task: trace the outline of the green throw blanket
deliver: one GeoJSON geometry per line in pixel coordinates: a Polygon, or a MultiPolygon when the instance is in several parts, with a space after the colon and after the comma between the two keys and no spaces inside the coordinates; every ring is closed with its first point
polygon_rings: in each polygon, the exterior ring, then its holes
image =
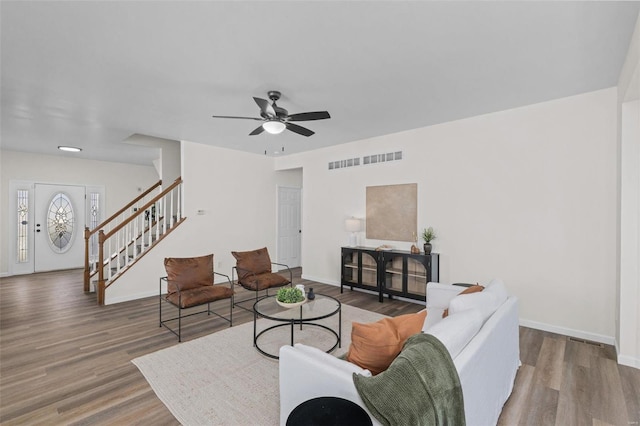
{"type": "Polygon", "coordinates": [[[370,412],[384,425],[390,426],[401,425],[465,425],[465,420],[462,390],[457,372],[448,351],[436,337],[428,334],[415,334],[407,340],[401,352],[386,371],[372,377],[366,377],[353,373],[353,380],[357,390],[370,412]]]}

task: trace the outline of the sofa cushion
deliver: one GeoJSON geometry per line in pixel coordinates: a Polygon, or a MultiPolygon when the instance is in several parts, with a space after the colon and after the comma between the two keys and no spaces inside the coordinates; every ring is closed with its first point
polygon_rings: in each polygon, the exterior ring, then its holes
{"type": "Polygon", "coordinates": [[[290,283],[289,279],[277,273],[265,272],[267,273],[263,273],[255,275],[249,275],[241,279],[240,282],[243,287],[250,290],[258,291],[263,290],[269,288],[278,287],[286,285],[290,283]]]}
{"type": "Polygon", "coordinates": [[[347,357],[347,361],[354,363],[362,368],[367,369],[374,375],[386,370],[400,352],[406,340],[411,336],[421,331],[427,312],[422,311],[418,313],[403,315],[392,318],[385,318],[377,322],[365,324],[354,322],[352,326],[351,343],[347,357]]]}
{"type": "Polygon", "coordinates": [[[502,305],[508,298],[508,293],[506,288],[503,282],[499,279],[493,279],[486,287],[486,291],[496,296],[498,304],[498,306],[502,305]]]}
{"type": "Polygon", "coordinates": [[[449,352],[452,358],[455,358],[482,327],[483,321],[481,312],[477,309],[469,309],[448,316],[431,327],[426,332],[435,336],[442,342],[449,352]]]}
{"type": "MultiPolygon", "coordinates": [[[[476,285],[472,285],[466,288],[461,292],[458,294],[461,295],[466,294],[470,294],[483,291],[485,287],[477,284],[476,285]]],[[[445,309],[442,315],[442,319],[443,318],[447,317],[449,313],[448,308],[446,309],[445,309]]]]}
{"type": "Polygon", "coordinates": [[[231,251],[231,252],[236,260],[236,265],[239,279],[241,280],[252,274],[260,274],[272,271],[270,257],[267,248],[265,247],[260,249],[242,252],[231,251]]]}
{"type": "Polygon", "coordinates": [[[168,294],[172,294],[179,290],[183,291],[197,288],[201,286],[210,286],[214,283],[213,262],[213,254],[203,256],[186,258],[165,258],[164,263],[168,281],[167,290],[168,294]]]}
{"type": "Polygon", "coordinates": [[[168,294],[166,298],[171,303],[183,309],[200,305],[222,299],[230,298],[233,294],[233,292],[229,287],[218,285],[214,285],[210,284],[178,292],[168,294]]]}
{"type": "Polygon", "coordinates": [[[487,320],[499,306],[499,300],[497,296],[487,291],[470,294],[460,295],[451,300],[449,307],[449,315],[450,315],[470,309],[478,309],[482,315],[483,322],[487,320]]]}

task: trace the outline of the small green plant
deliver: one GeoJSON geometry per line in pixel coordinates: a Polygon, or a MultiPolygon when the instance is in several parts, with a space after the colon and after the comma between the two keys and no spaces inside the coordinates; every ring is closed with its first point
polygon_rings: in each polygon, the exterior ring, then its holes
{"type": "Polygon", "coordinates": [[[285,287],[278,290],[277,295],[277,300],[284,303],[296,303],[304,301],[304,296],[301,290],[297,288],[285,287]]]}
{"type": "Polygon", "coordinates": [[[426,242],[424,243],[429,243],[433,240],[436,239],[436,234],[433,228],[431,227],[427,227],[429,228],[424,229],[421,235],[422,239],[426,242]]]}

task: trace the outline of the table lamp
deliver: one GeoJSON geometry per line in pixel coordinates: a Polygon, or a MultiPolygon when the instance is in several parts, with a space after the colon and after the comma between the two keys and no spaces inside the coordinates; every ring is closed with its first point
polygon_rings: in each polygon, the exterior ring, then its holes
{"type": "Polygon", "coordinates": [[[353,247],[357,246],[357,232],[361,231],[361,220],[353,217],[345,220],[345,229],[351,233],[349,237],[349,246],[353,247]]]}

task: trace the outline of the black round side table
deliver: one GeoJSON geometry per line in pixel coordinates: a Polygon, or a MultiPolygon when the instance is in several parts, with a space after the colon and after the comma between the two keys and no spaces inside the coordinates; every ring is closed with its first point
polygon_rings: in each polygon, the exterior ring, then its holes
{"type": "Polygon", "coordinates": [[[336,397],[319,397],[304,402],[297,406],[290,414],[287,419],[286,426],[334,426],[345,425],[352,426],[372,426],[372,421],[364,409],[351,401],[336,397]]]}

